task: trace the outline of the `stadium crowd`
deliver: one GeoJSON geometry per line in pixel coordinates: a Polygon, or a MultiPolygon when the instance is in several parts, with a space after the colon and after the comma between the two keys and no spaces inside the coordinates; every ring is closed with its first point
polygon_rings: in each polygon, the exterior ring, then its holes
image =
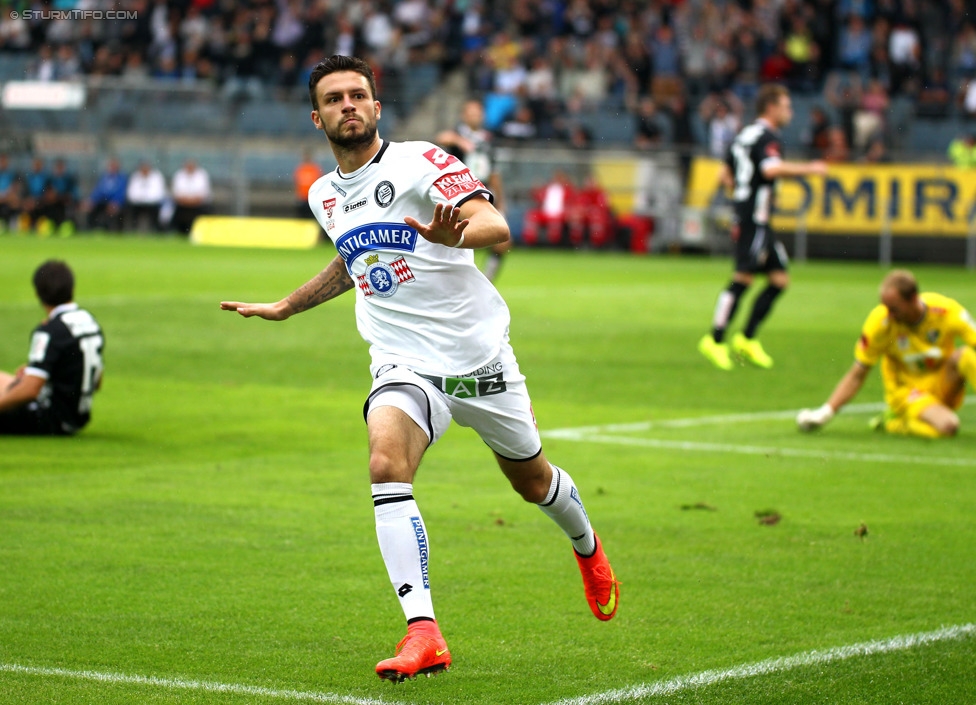
{"type": "MultiPolygon", "coordinates": [[[[129,19],[110,21],[59,19],[12,19],[9,13],[0,18],[0,52],[31,52],[33,78],[70,80],[82,75],[109,76],[132,82],[152,78],[212,82],[227,97],[256,99],[304,93],[312,64],[332,53],[368,56],[380,83],[421,63],[438,64],[444,71],[463,66],[471,95],[485,99],[487,126],[510,140],[561,137],[578,146],[587,146],[593,137],[580,117],[588,108],[610,106],[634,116],[645,147],[661,141],[681,145],[696,137],[687,125],[691,112],[700,110],[711,142],[731,131],[729,122],[742,104],[750,105],[759,84],[768,81],[785,82],[794,94],[820,96],[835,116],[848,148],[865,155],[885,133],[885,112],[892,97],[911,97],[922,115],[938,117],[958,112],[976,118],[976,1],[956,0],[935,3],[916,0],[559,0],[402,0],[251,0],[239,4],[218,0],[88,0],[83,7],[125,10],[129,19]]],[[[40,11],[77,4],[56,1],[22,3],[40,11]]],[[[833,156],[842,157],[845,147],[834,144],[833,156]]]]}
{"type": "Polygon", "coordinates": [[[158,232],[173,229],[182,234],[188,234],[196,217],[209,211],[213,196],[209,174],[192,159],[187,160],[173,175],[168,186],[162,173],[145,160],[130,174],[123,173],[119,160],[111,157],[86,198],[80,198],[78,179],[63,159],[56,159],[49,170],[43,158],[35,157],[26,172],[17,171],[7,154],[0,152],[0,231],[33,232],[43,235],[72,235],[76,229],[101,229],[118,232],[124,229],[158,232]]]}

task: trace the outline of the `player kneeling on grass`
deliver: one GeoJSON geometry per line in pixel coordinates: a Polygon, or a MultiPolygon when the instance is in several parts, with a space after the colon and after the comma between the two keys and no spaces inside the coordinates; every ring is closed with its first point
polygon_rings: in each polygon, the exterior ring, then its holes
{"type": "Polygon", "coordinates": [[[339,167],[315,182],[308,193],[311,210],[335,245],[339,254],[314,278],[281,301],[265,304],[222,302],[223,309],[271,320],[283,320],[355,289],[358,330],[371,345],[373,383],[364,408],[369,442],[369,468],[378,545],[408,625],[395,656],[377,663],[378,677],[395,682],[448,669],[452,658],[435,618],[430,589],[428,535],[413,492],[413,481],[425,452],[447,429],[452,419],[475,430],[493,453],[498,466],[522,498],[538,505],[572,541],[590,609],[599,620],[610,620],[617,610],[619,586],[570,475],[548,462],[544,454],[526,386],[508,338],[509,310],[495,287],[475,268],[473,250],[509,240],[509,227],[492,204],[493,195],[462,161],[427,142],[394,143],[381,140],[376,129],[381,112],[372,71],[363,60],[336,55],[314,66],[309,82],[313,124],[327,136],[339,167]]]}
{"type": "Polygon", "coordinates": [[[965,309],[956,301],[940,294],[929,292],[919,293],[915,277],[908,271],[896,270],[886,276],[880,287],[881,304],[875,307],[868,316],[855,349],[855,363],[837,385],[826,403],[817,409],[804,409],[797,415],[797,423],[801,431],[811,431],[823,426],[858,393],[872,367],[880,360],[888,410],[871,421],[871,428],[896,434],[935,438],[954,435],[958,429],[959,419],[955,412],[962,404],[966,380],[976,387],[976,324],[965,309]],[[963,340],[964,346],[956,347],[956,340],[963,340]]]}

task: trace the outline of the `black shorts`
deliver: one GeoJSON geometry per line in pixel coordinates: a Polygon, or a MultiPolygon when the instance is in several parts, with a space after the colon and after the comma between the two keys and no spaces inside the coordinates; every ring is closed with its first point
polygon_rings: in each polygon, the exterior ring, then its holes
{"type": "Polygon", "coordinates": [[[784,246],[775,236],[771,228],[767,225],[757,225],[753,223],[742,223],[733,225],[733,238],[735,245],[735,271],[753,273],[767,273],[780,270],[786,271],[788,263],[788,256],[784,246]]]}
{"type": "Polygon", "coordinates": [[[0,435],[70,435],[63,428],[61,423],[56,420],[51,414],[36,408],[35,404],[28,404],[0,414],[0,435]]]}

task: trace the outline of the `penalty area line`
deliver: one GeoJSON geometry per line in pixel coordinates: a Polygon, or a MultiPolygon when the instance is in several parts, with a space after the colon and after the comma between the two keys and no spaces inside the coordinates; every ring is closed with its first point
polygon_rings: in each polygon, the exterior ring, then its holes
{"type": "Polygon", "coordinates": [[[819,459],[839,459],[866,462],[953,466],[976,467],[976,458],[956,457],[922,456],[876,453],[863,453],[844,451],[834,451],[812,448],[797,448],[684,441],[607,435],[572,435],[567,434],[558,436],[561,440],[622,445],[707,453],[732,453],[736,454],[819,459]]]}
{"type": "MultiPolygon", "coordinates": [[[[794,419],[801,409],[794,409],[714,415],[709,416],[654,420],[640,422],[609,424],[552,429],[542,432],[543,437],[551,438],[577,440],[583,435],[605,433],[632,433],[660,429],[694,428],[704,426],[754,422],[784,419],[794,419]]],[[[845,414],[874,413],[885,410],[888,406],[883,402],[867,402],[869,403],[848,404],[841,411],[845,414]]],[[[971,403],[976,400],[976,396],[965,396],[964,403],[971,403]]]]}
{"type": "Polygon", "coordinates": [[[28,666],[11,663],[6,664],[0,663],[0,672],[34,676],[55,677],[115,684],[133,684],[175,690],[214,692],[272,699],[342,705],[400,705],[395,701],[382,700],[329,693],[299,691],[287,689],[277,689],[239,684],[232,684],[176,678],[165,678],[138,675],[47,667],[28,666]]]}
{"type": "Polygon", "coordinates": [[[854,658],[901,651],[942,641],[957,640],[976,633],[976,624],[968,624],[946,627],[933,631],[900,636],[827,649],[804,652],[787,657],[780,657],[720,670],[709,670],[694,674],[690,674],[651,684],[645,684],[574,698],[557,701],[549,705],[600,705],[608,703],[631,702],[650,697],[672,695],[682,691],[711,686],[721,682],[774,674],[802,667],[822,665],[854,658]]]}

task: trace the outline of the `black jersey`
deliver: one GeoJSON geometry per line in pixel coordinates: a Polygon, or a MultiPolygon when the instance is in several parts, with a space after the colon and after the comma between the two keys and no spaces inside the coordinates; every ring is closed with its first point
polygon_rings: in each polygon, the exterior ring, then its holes
{"type": "Polygon", "coordinates": [[[102,330],[92,315],[73,302],[56,307],[47,319],[33,331],[26,373],[44,378],[46,382],[36,401],[36,413],[48,416],[61,433],[71,433],[80,429],[90,421],[92,397],[99,385],[103,369],[102,353],[104,346],[102,330]]]}
{"type": "Polygon", "coordinates": [[[782,160],[782,144],[778,133],[764,120],[758,120],[741,130],[729,148],[726,162],[734,178],[733,202],[737,218],[740,224],[767,225],[774,207],[774,180],[763,175],[762,169],[763,163],[776,162],[782,160]]]}

